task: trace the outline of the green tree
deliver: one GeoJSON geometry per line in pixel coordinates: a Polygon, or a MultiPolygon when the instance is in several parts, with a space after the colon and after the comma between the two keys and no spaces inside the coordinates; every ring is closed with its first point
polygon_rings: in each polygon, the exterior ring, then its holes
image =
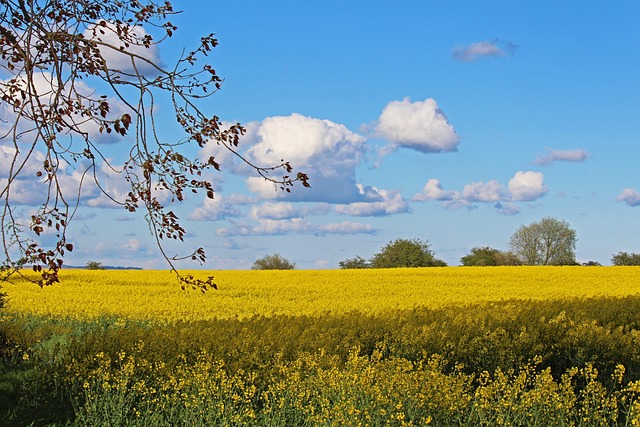
{"type": "Polygon", "coordinates": [[[371,268],[391,268],[414,267],[425,267],[446,266],[445,262],[435,258],[434,254],[428,242],[417,239],[408,240],[406,239],[397,239],[390,242],[382,248],[380,252],[373,255],[370,261],[371,268]]]}
{"type": "Polygon", "coordinates": [[[169,19],[177,14],[169,1],[137,0],[10,0],[1,2],[0,15],[0,145],[4,156],[0,174],[0,226],[5,258],[3,269],[6,274],[19,273],[19,265],[29,265],[41,275],[37,283],[42,286],[56,283],[65,254],[75,248],[67,239],[67,228],[86,191],[100,193],[129,212],[143,211],[162,256],[183,283],[204,289],[215,286],[211,278],[205,280],[179,274],[174,265],[176,260],[189,259],[202,263],[206,260],[205,250],[198,248],[183,255],[168,256],[162,242],[182,240],[186,232],[175,212],[166,208],[163,200],[182,203],[186,194],[194,192],[213,199],[215,189],[207,174],[221,168],[215,157],[200,160],[196,150],[212,143],[228,150],[276,187],[289,191],[296,181],[309,188],[308,175],[296,171],[284,160],[265,166],[253,164],[237,152],[240,137],[246,130],[239,124],[226,126],[220,118],[201,111],[202,100],[221,89],[222,80],[204,58],[219,43],[213,34],[203,36],[193,50],[167,45],[177,29],[169,19]],[[154,116],[159,111],[176,120],[175,140],[157,129],[156,123],[167,121],[154,116]],[[179,53],[176,62],[165,66],[156,53],[164,46],[179,53]],[[20,216],[27,209],[16,209],[26,203],[36,208],[28,217],[20,216]],[[127,145],[126,155],[120,155],[122,144],[104,144],[119,140],[127,145]],[[24,197],[26,183],[32,186],[28,201],[24,197]]]}
{"type": "Polygon", "coordinates": [[[498,265],[498,256],[500,252],[499,250],[484,246],[486,247],[475,247],[471,249],[470,253],[462,257],[460,261],[463,266],[494,266],[498,265]]]}
{"type": "Polygon", "coordinates": [[[513,252],[509,251],[500,251],[496,256],[496,262],[498,266],[516,266],[523,265],[521,261],[513,252]]]}
{"type": "Polygon", "coordinates": [[[517,256],[510,252],[506,252],[486,246],[484,247],[475,247],[471,249],[470,253],[464,256],[460,259],[462,266],[513,266],[521,264],[517,256]]]}
{"type": "Polygon", "coordinates": [[[267,255],[257,260],[253,264],[252,269],[257,270],[290,270],[295,269],[295,263],[292,263],[280,255],[281,254],[275,253],[277,254],[267,255]]]}
{"type": "Polygon", "coordinates": [[[611,261],[614,266],[640,266],[640,254],[636,253],[619,252],[611,257],[611,261]]]}
{"type": "Polygon", "coordinates": [[[339,262],[339,267],[342,269],[364,269],[370,267],[369,262],[360,256],[357,256],[351,259],[347,259],[339,262]]]}
{"type": "Polygon", "coordinates": [[[511,238],[509,245],[512,252],[526,265],[576,265],[575,257],[576,233],[566,221],[550,217],[546,217],[539,221],[518,228],[511,238]]]}
{"type": "Polygon", "coordinates": [[[86,269],[89,270],[100,270],[104,269],[104,267],[101,262],[95,261],[88,261],[85,266],[86,269]]]}

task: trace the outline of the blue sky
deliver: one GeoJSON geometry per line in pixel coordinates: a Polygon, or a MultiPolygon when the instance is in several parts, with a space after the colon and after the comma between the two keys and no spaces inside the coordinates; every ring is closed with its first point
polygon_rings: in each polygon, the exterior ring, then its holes
{"type": "MultiPolygon", "coordinates": [[[[271,165],[283,158],[310,175],[312,190],[297,188],[291,195],[275,192],[229,157],[223,157],[222,172],[214,177],[217,194],[213,202],[192,198],[178,211],[188,232],[187,245],[205,247],[209,257],[205,269],[245,269],[263,255],[278,252],[302,269],[337,268],[339,261],[359,255],[367,259],[389,241],[400,238],[428,240],[437,257],[454,266],[474,246],[491,246],[506,251],[511,234],[520,226],[550,215],[567,221],[577,232],[577,260],[609,264],[611,255],[619,251],[640,252],[640,172],[640,3],[634,0],[610,2],[418,1],[296,1],[175,1],[174,6],[184,12],[171,21],[179,27],[172,41],[157,54],[169,65],[183,46],[193,46],[200,36],[215,32],[221,44],[211,53],[210,62],[225,81],[221,91],[204,102],[203,110],[248,127],[240,150],[251,159],[271,165]]],[[[67,263],[83,264],[90,259],[118,265],[164,268],[143,219],[102,204],[86,202],[77,215],[69,236],[78,243],[67,263]]],[[[177,132],[170,115],[161,130],[170,138],[177,132]]],[[[212,147],[192,155],[221,155],[212,147]]]]}

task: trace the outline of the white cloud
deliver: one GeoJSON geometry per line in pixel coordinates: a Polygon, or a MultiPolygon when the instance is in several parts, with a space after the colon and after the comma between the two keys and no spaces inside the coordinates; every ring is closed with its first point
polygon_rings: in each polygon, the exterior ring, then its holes
{"type": "Polygon", "coordinates": [[[146,251],[146,247],[139,241],[137,239],[131,238],[129,241],[121,246],[121,249],[127,252],[142,252],[146,251]]]}
{"type": "Polygon", "coordinates": [[[248,189],[262,197],[269,199],[284,199],[295,201],[316,201],[342,203],[357,200],[359,195],[355,182],[355,169],[365,152],[364,137],[350,131],[344,126],[330,121],[308,117],[298,114],[287,116],[268,117],[247,136],[256,142],[246,152],[246,157],[256,165],[271,165],[278,164],[282,158],[294,167],[293,176],[299,171],[307,173],[310,178],[311,189],[305,189],[300,186],[288,193],[276,189],[273,184],[260,177],[251,176],[247,180],[248,189]]]}
{"type": "Polygon", "coordinates": [[[86,186],[84,189],[84,200],[86,205],[91,207],[110,208],[122,208],[122,205],[111,200],[112,198],[121,203],[126,199],[128,194],[131,190],[129,183],[127,183],[122,173],[117,172],[117,167],[115,171],[106,165],[101,165],[98,177],[101,186],[111,198],[108,197],[99,190],[91,177],[86,182],[86,186]]]}
{"type": "Polygon", "coordinates": [[[296,218],[301,216],[301,213],[290,203],[269,202],[259,206],[253,206],[251,210],[251,217],[258,220],[261,219],[271,219],[276,220],[296,218]]]}
{"type": "MultiPolygon", "coordinates": [[[[18,85],[31,91],[35,90],[33,96],[39,98],[41,105],[49,105],[59,102],[53,98],[58,97],[59,87],[57,78],[48,72],[33,72],[32,83],[28,86],[25,77],[18,77],[18,85]]],[[[110,143],[122,141],[122,137],[115,132],[110,133],[100,132],[99,126],[95,121],[81,115],[64,116],[65,123],[73,129],[72,135],[84,134],[88,134],[93,142],[104,143],[110,143]]],[[[37,127],[34,123],[26,119],[18,117],[12,109],[8,107],[6,102],[1,102],[0,107],[0,116],[4,120],[0,120],[0,131],[3,135],[10,131],[12,126],[19,120],[16,126],[16,133],[31,131],[37,127]]],[[[96,90],[81,80],[75,80],[72,85],[67,85],[60,91],[65,98],[74,99],[79,97],[89,99],[97,99],[96,90]]],[[[106,98],[110,108],[105,118],[112,121],[126,112],[134,114],[121,100],[114,98],[106,98]]],[[[60,132],[57,137],[64,141],[65,137],[60,132]]],[[[84,146],[79,147],[75,146],[76,151],[82,151],[84,146]]],[[[81,135],[78,140],[82,145],[84,141],[81,135]]],[[[30,107],[26,106],[28,115],[34,114],[28,111],[30,107]]],[[[84,105],[88,107],[90,103],[85,100],[84,105]]],[[[73,142],[70,139],[64,142],[73,142]]]]}
{"type": "Polygon", "coordinates": [[[235,205],[244,205],[255,204],[260,200],[256,197],[243,194],[235,193],[225,196],[225,200],[229,203],[235,205]]]}
{"type": "Polygon", "coordinates": [[[128,74],[133,74],[152,75],[157,74],[158,70],[149,64],[145,59],[161,66],[161,61],[158,46],[152,43],[148,49],[142,45],[141,41],[147,34],[144,28],[139,26],[132,27],[132,36],[136,38],[139,42],[131,43],[127,46],[122,43],[113,22],[107,22],[107,26],[101,27],[97,25],[91,27],[84,31],[84,37],[100,41],[110,46],[101,45],[99,48],[101,54],[111,70],[116,70],[128,74]],[[136,55],[142,58],[134,58],[135,66],[132,62],[132,58],[129,54],[136,55]],[[128,53],[128,54],[121,52],[121,50],[128,53]],[[100,30],[105,33],[103,35],[100,30]]]}
{"type": "Polygon", "coordinates": [[[278,235],[297,234],[308,234],[321,236],[328,234],[374,234],[377,232],[371,225],[353,222],[332,223],[321,225],[312,224],[302,218],[281,219],[283,220],[264,219],[258,220],[255,226],[234,224],[232,228],[218,228],[216,234],[223,237],[238,236],[278,235]]]}
{"type": "Polygon", "coordinates": [[[194,210],[187,218],[193,221],[216,221],[232,217],[236,217],[240,216],[240,211],[234,207],[234,205],[225,201],[222,196],[217,195],[214,199],[205,198],[202,205],[194,210]]]}
{"type": "Polygon", "coordinates": [[[445,152],[456,151],[459,142],[459,138],[454,129],[438,106],[437,102],[430,97],[424,101],[412,102],[407,98],[401,101],[392,101],[385,107],[380,116],[376,129],[376,134],[390,142],[393,147],[404,147],[427,153],[445,152]]]}
{"type": "Polygon", "coordinates": [[[248,150],[248,156],[264,164],[269,164],[284,159],[290,162],[298,168],[319,167],[318,156],[323,160],[334,160],[321,165],[321,169],[325,175],[341,175],[345,167],[352,167],[358,164],[364,150],[364,137],[350,131],[343,125],[326,120],[308,117],[295,113],[289,116],[278,116],[265,118],[257,130],[258,142],[248,150]]]}
{"type": "Polygon", "coordinates": [[[625,188],[616,199],[618,202],[622,202],[626,203],[629,207],[635,207],[640,206],[640,194],[635,190],[631,188],[625,188]]]}
{"type": "Polygon", "coordinates": [[[338,234],[342,235],[349,234],[375,234],[378,232],[369,224],[368,224],[346,221],[348,222],[337,223],[333,223],[325,225],[318,227],[318,230],[327,234],[338,234]]]}
{"type": "Polygon", "coordinates": [[[334,209],[337,213],[346,215],[359,216],[382,216],[400,213],[410,212],[409,204],[398,191],[392,191],[381,189],[374,187],[365,187],[358,185],[361,193],[371,201],[360,202],[356,202],[348,204],[338,204],[334,209]]]}
{"type": "Polygon", "coordinates": [[[512,56],[519,47],[510,41],[503,41],[499,39],[495,39],[490,41],[484,41],[473,43],[467,46],[459,46],[453,49],[453,54],[454,58],[463,62],[473,62],[483,58],[512,56]]]}
{"type": "MultiPolygon", "coordinates": [[[[214,157],[215,161],[219,164],[222,172],[229,172],[241,175],[247,174],[250,170],[234,153],[223,145],[214,140],[210,140],[200,149],[199,158],[203,162],[207,162],[210,157],[214,157]]],[[[240,149],[244,149],[245,145],[256,143],[257,133],[261,123],[256,121],[241,124],[246,131],[245,136],[241,137],[240,149]]],[[[220,128],[221,131],[227,130],[233,125],[238,124],[234,122],[222,121],[220,128]]],[[[271,162],[279,162],[280,159],[271,159],[271,162]]],[[[217,179],[220,179],[219,174],[216,174],[217,179]]]]}
{"type": "Polygon", "coordinates": [[[512,215],[520,212],[520,208],[512,202],[531,201],[543,196],[548,191],[543,182],[544,175],[540,172],[526,171],[518,171],[510,180],[507,187],[495,180],[487,182],[476,182],[465,185],[462,192],[444,190],[439,180],[430,178],[423,190],[415,195],[412,200],[417,201],[428,201],[433,200],[442,202],[446,208],[458,208],[462,207],[473,208],[475,203],[491,203],[501,214],[512,215]]]}
{"type": "Polygon", "coordinates": [[[544,176],[541,172],[527,171],[518,171],[510,181],[509,180],[508,186],[511,196],[511,200],[518,201],[532,201],[546,194],[548,190],[544,183],[544,176]]]}
{"type": "Polygon", "coordinates": [[[498,181],[492,180],[486,183],[482,182],[475,182],[464,186],[462,193],[462,198],[469,202],[496,202],[505,198],[505,189],[498,181]]]}
{"type": "Polygon", "coordinates": [[[444,191],[442,185],[438,179],[429,179],[422,191],[414,196],[412,200],[417,201],[427,201],[431,200],[444,201],[448,201],[452,200],[457,197],[456,192],[452,191],[444,191]]]}
{"type": "Polygon", "coordinates": [[[27,159],[18,152],[17,152],[15,147],[7,145],[9,139],[2,139],[0,143],[0,178],[8,178],[13,163],[13,175],[21,166],[22,168],[17,179],[31,179],[35,177],[36,172],[42,169],[45,158],[44,154],[39,151],[34,151],[26,162],[23,167],[22,165],[27,159]]]}
{"type": "Polygon", "coordinates": [[[588,154],[585,150],[581,149],[569,150],[557,150],[549,149],[547,154],[536,157],[538,158],[532,163],[540,165],[548,165],[552,163],[557,161],[574,162],[582,162],[586,160],[588,156],[588,154]]]}
{"type": "MultiPolygon", "coordinates": [[[[7,188],[9,173],[12,168],[13,177],[9,197],[12,204],[32,205],[32,206],[44,204],[56,191],[56,183],[60,188],[67,202],[74,203],[79,193],[79,187],[83,180],[82,173],[70,167],[64,160],[60,158],[56,174],[57,182],[48,181],[43,171],[44,154],[36,149],[30,153],[28,159],[23,155],[25,147],[19,152],[12,146],[5,145],[8,141],[3,139],[0,143],[0,193],[5,195],[7,188]],[[36,172],[43,172],[41,177],[36,176],[36,172]],[[19,170],[19,175],[14,175],[19,170]]],[[[91,194],[87,189],[87,185],[82,186],[81,198],[86,197],[91,194]]],[[[76,166],[82,170],[86,169],[86,165],[81,162],[76,166]]],[[[91,177],[86,177],[85,184],[91,181],[91,177]]]]}

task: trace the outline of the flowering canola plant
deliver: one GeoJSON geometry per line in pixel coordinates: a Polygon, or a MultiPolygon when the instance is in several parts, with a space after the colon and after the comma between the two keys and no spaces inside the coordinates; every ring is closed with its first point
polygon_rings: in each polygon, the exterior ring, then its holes
{"type": "MultiPolygon", "coordinates": [[[[632,296],[640,294],[640,269],[631,267],[446,267],[438,268],[376,269],[366,270],[220,271],[215,273],[219,289],[205,294],[181,290],[171,274],[165,271],[100,271],[68,270],[61,274],[62,283],[42,288],[20,281],[3,284],[10,301],[8,311],[81,320],[109,316],[169,322],[220,319],[242,319],[254,316],[342,314],[357,311],[366,314],[376,314],[391,310],[424,307],[433,309],[508,300],[553,300],[632,296]]],[[[210,272],[192,271],[193,276],[208,276],[210,272]]]]}
{"type": "MultiPolygon", "coordinates": [[[[14,390],[17,396],[12,408],[32,401],[32,395],[51,396],[58,406],[60,398],[74,411],[72,426],[117,425],[370,426],[471,425],[548,426],[640,426],[640,268],[630,267],[450,267],[406,269],[291,271],[216,271],[218,290],[204,293],[182,289],[168,271],[63,271],[62,283],[42,289],[28,282],[2,283],[9,297],[8,307],[0,311],[0,362],[21,372],[31,372],[29,382],[14,390]]],[[[30,424],[16,416],[12,425],[30,424]]],[[[209,276],[210,272],[194,271],[187,274],[209,276]]]]}

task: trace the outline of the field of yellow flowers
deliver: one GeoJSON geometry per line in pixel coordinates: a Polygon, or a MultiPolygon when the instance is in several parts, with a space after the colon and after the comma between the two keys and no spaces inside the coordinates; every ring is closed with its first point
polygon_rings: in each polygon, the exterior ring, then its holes
{"type": "MultiPolygon", "coordinates": [[[[187,321],[281,315],[322,315],[326,313],[342,314],[356,310],[366,314],[382,313],[391,310],[406,310],[420,307],[439,308],[509,300],[534,300],[545,301],[577,298],[622,297],[640,294],[640,272],[633,267],[582,268],[578,267],[505,267],[461,268],[452,267],[363,270],[272,271],[221,271],[214,274],[220,290],[204,294],[181,290],[172,274],[166,271],[103,271],[68,270],[61,273],[63,285],[40,288],[20,281],[3,285],[11,301],[9,311],[45,316],[84,319],[112,316],[138,320],[187,321]]],[[[204,278],[210,272],[199,272],[204,278]]]]}
{"type": "Polygon", "coordinates": [[[0,310],[0,421],[0,425],[239,426],[401,426],[408,425],[467,426],[640,426],[640,269],[632,267],[449,267],[414,269],[320,271],[219,271],[214,274],[219,290],[205,293],[181,290],[171,273],[155,271],[64,271],[61,284],[41,289],[26,282],[2,283],[3,289],[9,296],[8,308],[0,310]]]}

